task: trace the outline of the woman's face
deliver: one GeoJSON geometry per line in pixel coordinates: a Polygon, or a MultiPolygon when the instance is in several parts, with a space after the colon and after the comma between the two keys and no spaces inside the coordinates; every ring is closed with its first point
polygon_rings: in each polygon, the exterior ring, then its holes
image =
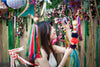
{"type": "Polygon", "coordinates": [[[51,41],[55,39],[56,38],[57,38],[56,32],[53,26],[51,26],[51,28],[50,39],[51,41]]]}

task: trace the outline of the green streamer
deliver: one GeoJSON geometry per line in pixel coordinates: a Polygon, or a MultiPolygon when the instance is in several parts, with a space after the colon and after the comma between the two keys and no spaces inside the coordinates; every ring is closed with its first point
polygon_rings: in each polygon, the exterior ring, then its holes
{"type": "Polygon", "coordinates": [[[13,49],[14,47],[14,34],[13,29],[13,25],[12,21],[8,21],[8,33],[9,45],[9,49],[13,49]]]}
{"type": "Polygon", "coordinates": [[[34,46],[33,44],[34,48],[34,52],[33,50],[34,53],[34,55],[37,50],[37,44],[36,40],[37,42],[36,37],[36,32],[37,34],[36,30],[36,26],[35,25],[34,37],[33,42],[34,40],[34,46]]]}
{"type": "MultiPolygon", "coordinates": [[[[27,57],[28,55],[28,51],[30,44],[31,37],[30,37],[28,43],[25,56],[27,57]]],[[[33,25],[31,28],[30,35],[28,36],[31,36],[32,32],[32,29],[33,25]]]]}

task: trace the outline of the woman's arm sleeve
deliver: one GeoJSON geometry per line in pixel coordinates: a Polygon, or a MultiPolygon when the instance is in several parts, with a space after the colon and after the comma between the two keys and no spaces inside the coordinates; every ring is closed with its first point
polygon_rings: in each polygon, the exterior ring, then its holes
{"type": "Polygon", "coordinates": [[[58,45],[53,45],[53,50],[54,48],[55,53],[65,53],[66,49],[65,47],[57,46],[58,45]]]}

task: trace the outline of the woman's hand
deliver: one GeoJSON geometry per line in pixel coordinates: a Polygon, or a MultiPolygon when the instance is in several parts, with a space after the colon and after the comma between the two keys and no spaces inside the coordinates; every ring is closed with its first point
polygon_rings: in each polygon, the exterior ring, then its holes
{"type": "Polygon", "coordinates": [[[66,53],[64,54],[69,56],[73,50],[74,49],[72,49],[69,47],[68,47],[65,52],[66,53]]]}

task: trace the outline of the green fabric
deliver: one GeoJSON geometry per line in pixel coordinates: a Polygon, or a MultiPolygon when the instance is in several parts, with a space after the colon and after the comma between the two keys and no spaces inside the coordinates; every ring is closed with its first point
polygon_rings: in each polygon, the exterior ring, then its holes
{"type": "Polygon", "coordinates": [[[13,49],[14,47],[14,36],[13,29],[13,25],[12,21],[8,21],[8,37],[9,45],[9,49],[13,49]]]}
{"type": "Polygon", "coordinates": [[[98,26],[96,30],[97,32],[97,36],[96,39],[97,37],[96,42],[96,67],[99,67],[99,28],[98,26]]]}
{"type": "Polygon", "coordinates": [[[34,5],[31,5],[30,3],[29,8],[19,17],[24,17],[28,15],[29,14],[35,16],[34,11],[34,5]]]}
{"type": "Polygon", "coordinates": [[[34,42],[34,46],[33,44],[34,48],[34,52],[33,50],[34,53],[34,55],[37,50],[37,45],[36,47],[37,43],[36,40],[37,42],[36,37],[36,27],[35,25],[34,37],[34,41],[33,39],[34,42]]]}

